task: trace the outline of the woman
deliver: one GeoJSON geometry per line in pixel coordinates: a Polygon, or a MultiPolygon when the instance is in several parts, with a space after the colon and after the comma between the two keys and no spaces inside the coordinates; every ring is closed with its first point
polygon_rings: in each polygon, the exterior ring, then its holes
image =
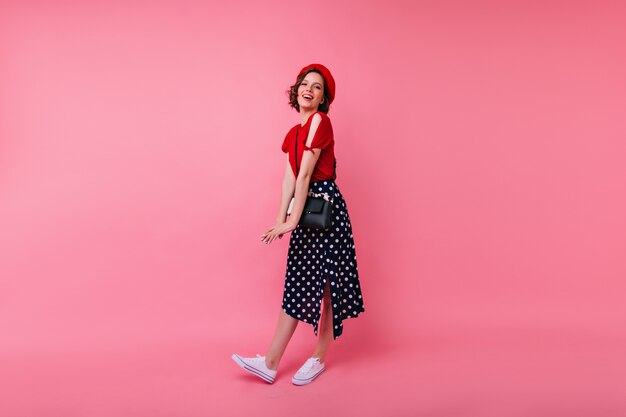
{"type": "Polygon", "coordinates": [[[274,381],[281,358],[300,320],[313,325],[315,334],[319,334],[317,345],[312,355],[297,372],[291,381],[297,385],[304,385],[313,381],[325,368],[324,362],[331,341],[341,335],[343,329],[342,320],[353,317],[364,311],[358,275],[352,231],[345,202],[334,181],[336,176],[333,131],[327,113],[335,95],[335,82],[329,70],[321,64],[312,64],[303,68],[298,75],[295,84],[289,89],[290,105],[299,112],[301,121],[287,133],[282,146],[282,151],[288,154],[282,189],[282,197],[276,225],[260,236],[262,241],[268,244],[292,231],[289,247],[287,267],[282,306],[274,336],[266,355],[253,358],[243,358],[236,354],[231,357],[241,367],[270,383],[274,381]],[[332,224],[328,230],[315,229],[298,225],[308,195],[322,197],[332,203],[332,224]],[[290,215],[287,210],[293,197],[293,205],[290,215]]]}

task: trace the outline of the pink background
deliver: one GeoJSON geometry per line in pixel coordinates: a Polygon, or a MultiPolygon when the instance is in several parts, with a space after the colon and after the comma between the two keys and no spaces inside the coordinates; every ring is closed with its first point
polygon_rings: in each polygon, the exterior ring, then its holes
{"type": "Polygon", "coordinates": [[[320,1],[141,2],[3,1],[0,7],[0,413],[4,416],[218,416],[281,415],[498,416],[624,416],[626,289],[626,10],[622,2],[320,1]],[[285,92],[301,67],[312,62],[327,64],[337,80],[337,97],[329,113],[335,130],[339,183],[348,204],[354,228],[366,313],[345,323],[345,334],[332,346],[325,375],[306,388],[291,386],[290,377],[311,352],[315,340],[310,325],[301,324],[284,358],[277,381],[272,387],[243,374],[229,358],[233,351],[248,356],[266,352],[282,297],[287,238],[267,248],[258,241],[277,213],[284,157],[279,148],[286,131],[300,119],[287,105],[285,92]]]}

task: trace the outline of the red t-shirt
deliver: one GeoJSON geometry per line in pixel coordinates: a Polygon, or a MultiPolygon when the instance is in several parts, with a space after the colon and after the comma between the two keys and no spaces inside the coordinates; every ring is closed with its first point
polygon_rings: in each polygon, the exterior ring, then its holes
{"type": "Polygon", "coordinates": [[[298,124],[288,131],[282,145],[282,151],[289,154],[289,160],[296,179],[301,165],[302,156],[305,150],[310,151],[316,148],[322,149],[316,164],[311,178],[311,182],[331,179],[335,179],[335,169],[334,140],[332,126],[330,120],[326,114],[318,111],[310,116],[304,126],[298,124]],[[311,124],[314,114],[320,114],[321,120],[313,138],[310,148],[305,145],[308,137],[311,124]],[[296,170],[296,156],[297,158],[297,164],[298,170],[296,170]]]}

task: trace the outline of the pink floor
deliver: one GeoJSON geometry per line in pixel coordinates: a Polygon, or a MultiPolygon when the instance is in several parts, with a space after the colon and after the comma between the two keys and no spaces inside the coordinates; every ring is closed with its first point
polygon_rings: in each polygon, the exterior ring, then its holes
{"type": "Polygon", "coordinates": [[[325,372],[313,384],[303,387],[292,386],[290,379],[304,358],[312,338],[309,326],[300,326],[283,360],[276,382],[271,386],[242,371],[229,359],[233,351],[254,356],[257,352],[243,349],[245,338],[218,342],[210,339],[180,340],[170,343],[86,351],[62,351],[1,356],[0,399],[1,415],[13,417],[180,416],[246,416],[259,415],[292,416],[336,415],[341,416],[533,416],[589,416],[616,417],[626,415],[624,337],[616,334],[578,331],[572,332],[516,328],[485,328],[465,333],[456,329],[454,333],[436,332],[424,334],[419,346],[367,346],[349,352],[340,341],[335,344],[325,372]]]}

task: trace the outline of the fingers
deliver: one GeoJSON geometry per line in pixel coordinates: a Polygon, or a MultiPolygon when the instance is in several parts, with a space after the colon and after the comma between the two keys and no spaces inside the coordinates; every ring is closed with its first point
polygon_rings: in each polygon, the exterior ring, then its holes
{"type": "Polygon", "coordinates": [[[282,234],[277,233],[279,232],[274,231],[267,237],[269,237],[269,241],[267,242],[268,244],[272,242],[278,238],[282,238],[282,234]]]}
{"type": "Polygon", "coordinates": [[[261,235],[261,241],[264,243],[268,244],[277,239],[282,239],[282,238],[285,233],[286,232],[279,232],[280,229],[279,227],[277,231],[276,228],[272,228],[267,231],[261,235]]]}
{"type": "Polygon", "coordinates": [[[271,243],[272,240],[274,240],[275,236],[274,228],[271,228],[263,234],[261,236],[261,240],[262,242],[267,244],[271,243]]]}

